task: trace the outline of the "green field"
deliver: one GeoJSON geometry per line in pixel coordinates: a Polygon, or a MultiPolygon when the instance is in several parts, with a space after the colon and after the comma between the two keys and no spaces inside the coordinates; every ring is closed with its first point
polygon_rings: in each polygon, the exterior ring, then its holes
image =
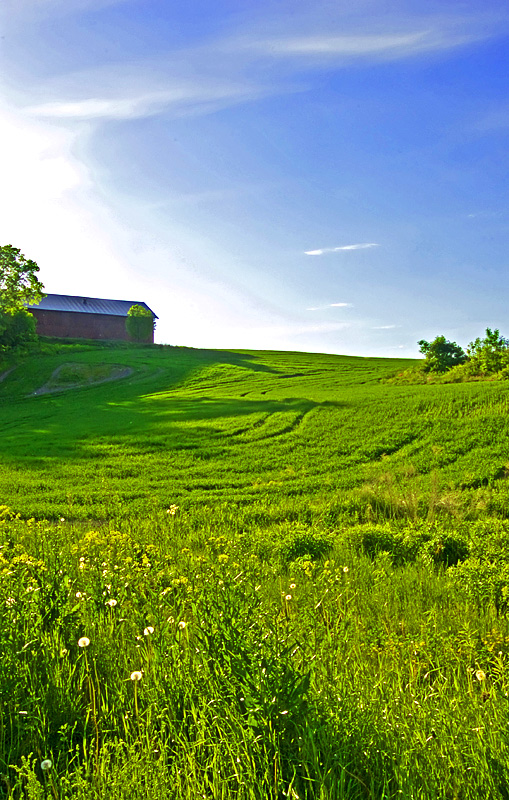
{"type": "Polygon", "coordinates": [[[4,797],[113,798],[307,799],[402,798],[460,800],[509,797],[509,381],[480,381],[458,384],[396,385],[386,381],[414,361],[296,353],[194,350],[185,348],[75,345],[49,345],[8,373],[0,383],[0,769],[4,797]],[[52,760],[51,770],[39,768],[44,758],[52,760]]]}
{"type": "Polygon", "coordinates": [[[380,379],[408,366],[410,361],[291,353],[204,351],[180,348],[111,349],[91,348],[35,358],[16,368],[0,385],[0,499],[25,517],[106,520],[138,517],[176,502],[188,511],[225,505],[249,519],[263,521],[365,515],[368,504],[374,514],[391,515],[385,504],[394,504],[392,517],[412,507],[414,514],[427,515],[433,502],[456,504],[465,512],[483,501],[505,513],[509,382],[430,386],[388,386],[380,379]],[[88,376],[82,371],[104,368],[130,368],[133,374],[121,380],[66,390],[75,370],[82,385],[88,376]],[[33,396],[50,381],[52,393],[33,396]],[[68,369],[51,382],[51,377],[62,364],[68,369]]]}

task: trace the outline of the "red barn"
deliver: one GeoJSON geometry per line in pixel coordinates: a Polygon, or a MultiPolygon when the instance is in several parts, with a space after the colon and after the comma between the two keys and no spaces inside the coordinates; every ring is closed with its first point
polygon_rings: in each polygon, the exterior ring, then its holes
{"type": "MultiPolygon", "coordinates": [[[[31,304],[27,307],[37,320],[37,333],[42,336],[65,338],[79,338],[109,340],[131,340],[125,328],[129,309],[134,305],[139,305],[149,310],[156,321],[157,317],[145,303],[138,301],[127,301],[52,294],[48,294],[37,304],[31,304]]],[[[147,342],[153,342],[153,332],[147,342]]]]}

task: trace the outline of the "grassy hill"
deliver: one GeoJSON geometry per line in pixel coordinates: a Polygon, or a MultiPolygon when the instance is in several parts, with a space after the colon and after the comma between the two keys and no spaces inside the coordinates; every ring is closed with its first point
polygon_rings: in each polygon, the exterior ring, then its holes
{"type": "Polygon", "coordinates": [[[294,353],[223,351],[77,344],[56,345],[18,365],[0,383],[0,797],[31,800],[197,800],[393,800],[400,797],[418,800],[506,800],[509,796],[509,381],[438,385],[396,385],[384,382],[411,361],[294,353]]]}
{"type": "Polygon", "coordinates": [[[426,516],[440,510],[469,516],[481,500],[505,515],[509,386],[508,382],[439,386],[390,386],[380,381],[412,361],[295,353],[204,351],[181,348],[90,348],[62,347],[60,353],[29,359],[0,382],[0,499],[25,517],[97,520],[138,516],[175,503],[189,510],[226,504],[241,508],[244,516],[273,519],[326,514],[365,516],[370,505],[372,514],[426,516]],[[108,382],[109,369],[112,376],[130,371],[129,376],[108,382]]]}

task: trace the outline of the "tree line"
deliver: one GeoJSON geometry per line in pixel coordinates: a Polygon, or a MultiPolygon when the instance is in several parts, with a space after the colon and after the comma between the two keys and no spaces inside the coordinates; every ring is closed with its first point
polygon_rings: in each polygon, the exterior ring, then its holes
{"type": "Polygon", "coordinates": [[[496,374],[506,369],[509,371],[509,340],[501,335],[499,329],[486,328],[484,337],[479,337],[469,343],[465,351],[455,342],[451,342],[442,335],[438,336],[431,342],[424,340],[419,340],[420,351],[424,356],[423,371],[433,373],[443,373],[455,368],[457,372],[465,373],[465,376],[479,376],[496,374]]]}

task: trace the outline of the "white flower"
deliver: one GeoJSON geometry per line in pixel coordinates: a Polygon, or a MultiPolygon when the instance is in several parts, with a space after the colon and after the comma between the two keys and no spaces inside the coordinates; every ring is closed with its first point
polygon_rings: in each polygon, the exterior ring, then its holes
{"type": "Polygon", "coordinates": [[[140,671],[133,671],[130,676],[130,679],[133,681],[137,682],[141,680],[142,678],[142,672],[140,671]]]}
{"type": "Polygon", "coordinates": [[[147,626],[144,630],[144,635],[147,636],[148,636],[154,633],[154,628],[151,626],[147,626]]]}
{"type": "Polygon", "coordinates": [[[185,629],[186,625],[186,622],[182,620],[178,623],[178,628],[181,630],[185,629]]]}
{"type": "Polygon", "coordinates": [[[179,508],[177,505],[173,504],[167,509],[167,513],[173,516],[174,515],[176,514],[179,509],[179,508]]]}
{"type": "Polygon", "coordinates": [[[52,765],[52,761],[49,759],[44,759],[41,763],[41,768],[43,771],[47,771],[51,769],[52,765]]]}
{"type": "Polygon", "coordinates": [[[475,672],[475,675],[477,679],[479,682],[483,682],[486,678],[486,676],[485,672],[479,669],[475,672]]]}
{"type": "Polygon", "coordinates": [[[117,600],[114,598],[110,598],[107,602],[106,600],[106,605],[107,605],[112,608],[116,606],[117,604],[117,600]]]}
{"type": "Polygon", "coordinates": [[[344,566],[343,569],[343,573],[347,573],[349,572],[349,568],[348,566],[344,566]]]}
{"type": "Polygon", "coordinates": [[[296,584],[295,583],[291,583],[289,587],[290,589],[294,589],[296,588],[296,584]]]}
{"type": "Polygon", "coordinates": [[[90,642],[89,638],[85,637],[81,637],[78,641],[78,646],[81,648],[85,648],[89,646],[90,642]]]}

